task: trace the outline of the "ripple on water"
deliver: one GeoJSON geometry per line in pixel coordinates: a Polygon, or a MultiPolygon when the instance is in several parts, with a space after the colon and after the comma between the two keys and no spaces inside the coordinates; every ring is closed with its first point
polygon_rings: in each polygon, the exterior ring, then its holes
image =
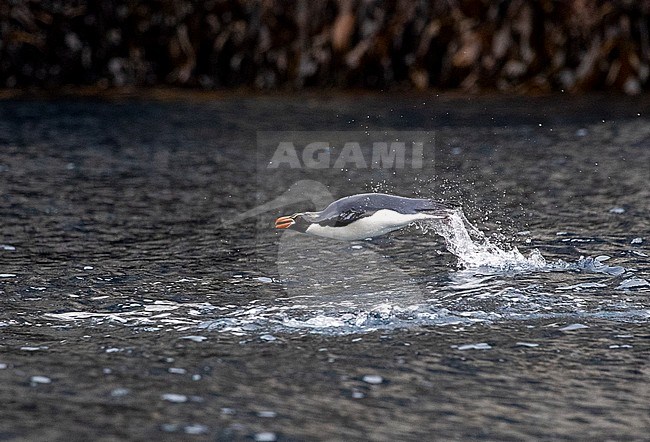
{"type": "MultiPolygon", "coordinates": [[[[352,244],[328,241],[291,233],[282,236],[279,244],[278,267],[279,277],[234,275],[231,285],[246,287],[252,285],[271,292],[268,296],[245,303],[221,305],[149,299],[145,301],[126,303],[107,311],[88,310],[46,313],[45,319],[71,323],[107,323],[141,327],[144,331],[177,330],[203,330],[241,335],[255,335],[262,341],[273,342],[279,339],[273,334],[301,332],[333,334],[361,333],[381,329],[386,330],[419,326],[468,326],[479,323],[487,324],[505,321],[521,321],[544,318],[583,318],[600,317],[624,321],[647,321],[650,315],[646,301],[650,283],[632,271],[620,266],[606,264],[610,256],[580,257],[574,264],[562,261],[549,262],[535,249],[527,257],[515,247],[505,248],[494,243],[468,221],[461,210],[457,209],[446,219],[419,225],[425,236],[434,233],[443,237],[447,249],[457,257],[459,268],[416,279],[386,255],[386,251],[365,242],[352,244]],[[617,297],[617,293],[627,293],[633,296],[617,297]]],[[[199,343],[208,338],[202,335],[190,334],[181,338],[199,343]]],[[[192,278],[190,282],[197,283],[200,279],[192,278]]]]}

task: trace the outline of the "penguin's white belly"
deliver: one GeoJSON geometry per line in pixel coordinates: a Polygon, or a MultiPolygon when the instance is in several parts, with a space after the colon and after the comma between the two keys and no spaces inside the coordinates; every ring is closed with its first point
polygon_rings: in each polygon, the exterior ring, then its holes
{"type": "Polygon", "coordinates": [[[307,228],[305,233],[316,236],[342,240],[355,240],[368,238],[382,235],[406,226],[416,221],[430,219],[439,219],[442,217],[423,213],[411,214],[404,214],[388,209],[381,209],[370,216],[361,218],[345,226],[338,227],[324,226],[317,224],[312,224],[307,228]]]}

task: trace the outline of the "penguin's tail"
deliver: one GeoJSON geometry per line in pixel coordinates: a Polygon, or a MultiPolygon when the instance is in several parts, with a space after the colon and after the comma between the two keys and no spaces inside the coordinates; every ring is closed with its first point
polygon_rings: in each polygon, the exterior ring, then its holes
{"type": "Polygon", "coordinates": [[[458,210],[461,206],[458,204],[447,202],[442,202],[431,200],[424,200],[425,202],[419,206],[416,210],[421,213],[425,213],[429,215],[434,216],[438,218],[445,218],[458,210]]]}

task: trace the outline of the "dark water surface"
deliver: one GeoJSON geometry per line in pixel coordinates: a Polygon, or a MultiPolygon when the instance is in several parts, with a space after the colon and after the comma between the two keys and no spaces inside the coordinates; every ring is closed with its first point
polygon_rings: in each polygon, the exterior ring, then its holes
{"type": "Polygon", "coordinates": [[[578,98],[448,98],[387,95],[360,97],[245,97],[171,101],[27,100],[0,103],[0,440],[435,440],[464,439],[645,440],[650,432],[650,99],[597,96],[578,98]],[[370,191],[431,197],[461,204],[463,214],[479,231],[464,239],[467,222],[447,228],[421,224],[371,241],[335,242],[272,229],[277,215],[321,208],[333,198],[370,191]],[[268,131],[330,131],[426,131],[434,146],[424,152],[423,168],[268,169],[275,145],[264,131],[268,131]]]}

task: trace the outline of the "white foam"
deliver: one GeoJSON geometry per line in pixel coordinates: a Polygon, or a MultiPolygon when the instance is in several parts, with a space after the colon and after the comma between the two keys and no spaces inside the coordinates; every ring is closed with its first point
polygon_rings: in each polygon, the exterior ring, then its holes
{"type": "Polygon", "coordinates": [[[446,219],[428,221],[427,225],[431,227],[435,233],[443,237],[448,250],[459,258],[459,266],[468,268],[485,267],[516,269],[537,269],[547,266],[547,262],[537,250],[533,250],[528,257],[524,256],[516,247],[506,250],[493,243],[480,231],[467,220],[461,209],[456,209],[450,213],[446,219]]]}

